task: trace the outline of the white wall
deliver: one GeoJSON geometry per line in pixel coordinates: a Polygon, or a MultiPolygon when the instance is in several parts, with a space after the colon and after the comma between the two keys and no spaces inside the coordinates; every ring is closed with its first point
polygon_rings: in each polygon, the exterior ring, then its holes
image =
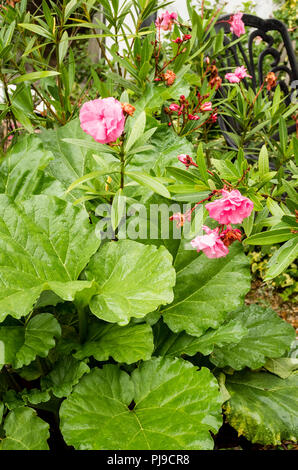
{"type": "MultiPolygon", "coordinates": [[[[273,0],[253,0],[255,12],[251,12],[264,19],[271,17],[273,9],[273,0]]],[[[226,14],[227,13],[244,12],[242,4],[244,2],[240,0],[231,0],[221,1],[211,0],[212,5],[221,5],[226,2],[227,4],[224,10],[226,14]]],[[[177,11],[182,18],[186,20],[188,19],[188,14],[186,4],[186,0],[175,0],[173,4],[169,5],[168,9],[172,11],[177,11]]],[[[198,5],[198,9],[200,9],[200,2],[193,0],[192,4],[194,6],[198,5]]]]}

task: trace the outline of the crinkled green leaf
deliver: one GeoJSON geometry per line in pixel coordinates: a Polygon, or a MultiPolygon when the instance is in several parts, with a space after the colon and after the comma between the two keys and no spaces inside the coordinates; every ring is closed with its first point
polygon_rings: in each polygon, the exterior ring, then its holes
{"type": "Polygon", "coordinates": [[[19,407],[9,413],[5,420],[4,427],[6,437],[0,442],[0,450],[48,450],[49,448],[46,440],[49,438],[49,424],[44,421],[36,415],[36,413],[33,409],[25,407],[19,407]]]}
{"type": "Polygon", "coordinates": [[[142,360],[149,360],[153,351],[153,336],[151,327],[147,323],[139,324],[131,324],[122,327],[115,324],[94,323],[90,325],[88,336],[85,343],[79,347],[74,356],[79,359],[81,359],[92,356],[99,361],[105,361],[112,357],[115,361],[122,362],[129,364],[142,360]]]}
{"type": "Polygon", "coordinates": [[[35,135],[27,135],[19,140],[16,144],[10,147],[0,165],[0,193],[4,193],[14,198],[14,200],[27,198],[34,194],[51,194],[62,197],[63,189],[59,182],[50,176],[45,174],[44,170],[49,163],[53,158],[53,154],[44,148],[39,138],[35,135]]]}
{"type": "Polygon", "coordinates": [[[131,376],[114,365],[106,365],[101,369],[93,369],[90,374],[84,376],[73,392],[62,404],[60,411],[61,430],[67,444],[72,445],[77,449],[107,450],[118,449],[124,450],[165,449],[213,449],[213,441],[209,431],[216,432],[221,424],[221,399],[217,382],[208,369],[203,368],[199,371],[191,364],[180,359],[155,358],[141,364],[139,368],[135,369],[131,376]]]}
{"type": "Polygon", "coordinates": [[[83,361],[79,361],[71,356],[67,356],[61,358],[55,365],[53,369],[46,377],[42,378],[41,384],[44,390],[51,390],[55,396],[59,398],[66,397],[70,394],[74,386],[79,382],[80,378],[90,370],[87,364],[83,361]]]}
{"type": "Polygon", "coordinates": [[[48,313],[41,313],[32,318],[26,326],[0,326],[0,342],[2,342],[4,346],[4,357],[0,359],[0,368],[5,364],[11,364],[15,369],[20,368],[25,365],[29,365],[37,356],[44,357],[48,355],[49,350],[55,346],[55,338],[59,337],[61,333],[60,325],[54,316],[48,313]]]}
{"type": "Polygon", "coordinates": [[[209,330],[200,337],[191,336],[184,332],[178,333],[173,333],[167,328],[165,324],[158,324],[155,329],[156,333],[156,346],[155,355],[161,355],[173,356],[177,357],[183,354],[192,356],[199,352],[206,356],[211,353],[216,345],[222,346],[223,345],[239,342],[244,335],[246,330],[243,326],[236,322],[231,321],[222,325],[216,330],[209,330]]]}
{"type": "Polygon", "coordinates": [[[236,370],[240,370],[246,366],[252,369],[256,369],[265,364],[267,358],[276,358],[282,356],[286,351],[290,349],[292,341],[295,339],[295,331],[292,326],[284,321],[270,308],[263,308],[257,305],[251,305],[239,309],[229,314],[227,321],[236,321],[248,331],[237,344],[223,345],[222,347],[216,346],[211,356],[211,360],[216,366],[221,367],[229,366],[236,370]]]}
{"type": "Polygon", "coordinates": [[[225,413],[230,424],[237,430],[239,435],[243,435],[253,443],[260,443],[266,445],[270,444],[275,445],[280,444],[284,440],[290,440],[297,441],[298,435],[298,397],[297,393],[298,381],[298,374],[294,373],[286,379],[282,379],[266,372],[241,372],[228,377],[226,381],[226,386],[232,398],[224,405],[225,413]]]}
{"type": "Polygon", "coordinates": [[[173,298],[172,288],[175,282],[175,271],[172,265],[172,258],[169,252],[163,247],[147,246],[131,240],[119,240],[119,241],[106,243],[101,248],[92,258],[86,269],[86,276],[89,281],[95,280],[99,287],[98,295],[93,296],[90,302],[90,308],[93,314],[99,318],[108,322],[116,322],[120,325],[127,325],[131,317],[142,317],[154,310],[160,305],[170,303],[173,298]]]}
{"type": "Polygon", "coordinates": [[[51,399],[51,395],[49,391],[47,390],[42,391],[38,389],[32,389],[30,390],[25,390],[25,391],[21,393],[22,399],[28,404],[36,405],[42,403],[47,402],[51,399]]]}
{"type": "Polygon", "coordinates": [[[185,330],[189,335],[200,336],[209,328],[217,329],[225,319],[227,312],[237,308],[250,288],[250,275],[248,259],[243,252],[243,248],[238,242],[230,246],[230,253],[225,257],[214,259],[209,259],[203,254],[199,254],[193,250],[182,250],[177,253],[175,264],[177,279],[174,294],[175,295],[173,303],[162,310],[163,318],[172,331],[176,333],[185,330]]]}
{"type": "Polygon", "coordinates": [[[64,300],[73,300],[76,292],[90,286],[84,281],[77,281],[78,277],[101,242],[95,234],[95,226],[90,224],[87,212],[55,197],[40,195],[34,196],[24,202],[15,203],[8,197],[0,194],[0,322],[8,315],[18,318],[29,313],[42,292],[48,290],[52,291],[64,300]]]}

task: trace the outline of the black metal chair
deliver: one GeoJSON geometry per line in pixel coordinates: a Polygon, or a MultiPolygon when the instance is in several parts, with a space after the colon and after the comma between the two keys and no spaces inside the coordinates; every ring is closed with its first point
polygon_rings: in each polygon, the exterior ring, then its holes
{"type": "MultiPolygon", "coordinates": [[[[298,87],[298,65],[288,32],[286,26],[280,21],[276,19],[269,19],[265,20],[253,15],[244,14],[242,18],[247,32],[251,27],[253,30],[249,32],[248,42],[245,48],[241,42],[234,45],[229,46],[237,37],[230,34],[230,26],[228,21],[232,15],[226,15],[220,18],[215,27],[217,31],[224,28],[224,45],[228,46],[226,55],[219,60],[221,71],[221,76],[227,72],[238,66],[245,65],[252,78],[243,80],[243,83],[246,88],[250,87],[256,92],[264,81],[268,72],[274,72],[278,77],[278,83],[285,96],[285,103],[288,105],[291,99],[291,95],[298,87]],[[254,47],[257,47],[255,42],[257,37],[262,38],[264,47],[258,55],[254,54],[254,47]]],[[[227,132],[241,133],[241,128],[235,120],[227,116],[220,116],[218,121],[226,141],[229,148],[236,150],[238,148],[235,142],[227,132]]],[[[293,133],[297,129],[295,124],[288,127],[288,134],[293,133]]],[[[221,97],[226,97],[224,87],[220,87],[219,92],[221,97]]],[[[279,140],[279,135],[277,132],[271,139],[279,140]]]]}

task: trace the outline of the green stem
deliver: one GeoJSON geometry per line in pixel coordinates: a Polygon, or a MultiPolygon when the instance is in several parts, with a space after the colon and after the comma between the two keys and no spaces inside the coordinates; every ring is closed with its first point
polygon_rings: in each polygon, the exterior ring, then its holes
{"type": "Polygon", "coordinates": [[[121,169],[120,170],[120,189],[123,189],[124,187],[124,178],[125,160],[125,156],[123,148],[123,144],[120,151],[120,152],[121,169]]]}
{"type": "Polygon", "coordinates": [[[80,341],[82,344],[85,340],[87,335],[88,322],[88,319],[86,307],[82,306],[78,306],[79,327],[79,335],[80,341]]]}

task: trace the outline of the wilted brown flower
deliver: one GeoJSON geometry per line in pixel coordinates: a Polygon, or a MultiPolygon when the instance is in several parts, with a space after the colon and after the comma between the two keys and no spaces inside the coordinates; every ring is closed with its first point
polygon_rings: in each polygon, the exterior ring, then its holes
{"type": "Polygon", "coordinates": [[[210,79],[209,83],[211,87],[212,88],[216,88],[217,91],[220,87],[222,83],[222,79],[219,75],[215,77],[210,79]]]}
{"type": "Polygon", "coordinates": [[[132,105],[128,103],[121,103],[121,105],[123,112],[127,114],[128,115],[132,116],[133,115],[136,108],[132,105]]]}
{"type": "Polygon", "coordinates": [[[164,75],[164,80],[165,80],[167,85],[169,86],[173,84],[175,80],[176,76],[176,75],[173,71],[169,70],[167,70],[164,75]]]}
{"type": "Polygon", "coordinates": [[[237,241],[235,240],[241,241],[242,235],[241,231],[239,229],[235,229],[230,226],[232,225],[227,225],[227,228],[222,232],[220,236],[225,246],[230,246],[233,242],[237,241]]]}
{"type": "Polygon", "coordinates": [[[277,83],[277,76],[273,73],[275,72],[269,72],[266,77],[265,82],[267,83],[267,87],[266,87],[269,92],[272,88],[276,87],[277,83]]]}

